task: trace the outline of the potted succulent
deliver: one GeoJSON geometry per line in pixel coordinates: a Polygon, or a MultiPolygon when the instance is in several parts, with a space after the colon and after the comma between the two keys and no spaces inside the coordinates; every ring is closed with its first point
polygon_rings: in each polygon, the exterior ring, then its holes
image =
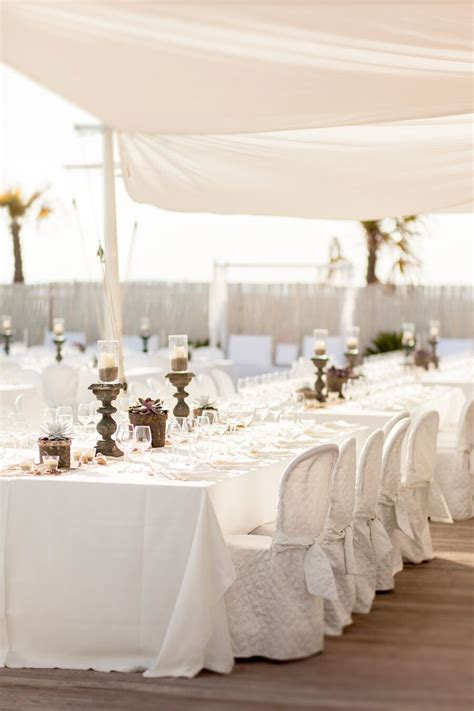
{"type": "Polygon", "coordinates": [[[195,417],[205,414],[205,411],[217,411],[216,403],[207,395],[202,395],[194,399],[193,405],[193,413],[195,417]]]}
{"type": "Polygon", "coordinates": [[[167,417],[168,412],[163,409],[163,402],[159,399],[145,398],[139,398],[137,403],[128,409],[130,423],[136,426],[149,426],[151,431],[152,441],[152,448],[165,447],[167,417]]]}
{"type": "Polygon", "coordinates": [[[431,352],[424,348],[417,348],[414,352],[413,357],[415,366],[421,367],[428,371],[429,367],[432,358],[431,352]]]}
{"type": "Polygon", "coordinates": [[[326,379],[328,392],[338,392],[339,398],[344,399],[342,391],[343,386],[351,376],[351,367],[343,368],[339,368],[332,366],[326,370],[326,379]]]}
{"type": "Polygon", "coordinates": [[[42,435],[38,440],[40,460],[41,464],[47,456],[59,456],[59,468],[70,469],[71,455],[72,427],[70,423],[61,422],[63,421],[56,419],[45,422],[41,429],[42,435]]]}

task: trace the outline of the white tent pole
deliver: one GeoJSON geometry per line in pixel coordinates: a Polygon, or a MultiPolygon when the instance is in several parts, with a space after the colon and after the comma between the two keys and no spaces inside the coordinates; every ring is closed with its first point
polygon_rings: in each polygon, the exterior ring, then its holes
{"type": "Polygon", "coordinates": [[[122,306],[119,271],[116,212],[115,177],[113,140],[113,133],[110,127],[104,126],[103,133],[103,152],[104,204],[104,285],[106,297],[105,301],[104,326],[106,338],[119,340],[119,378],[124,383],[124,373],[122,343],[123,330],[122,319],[122,306]]]}

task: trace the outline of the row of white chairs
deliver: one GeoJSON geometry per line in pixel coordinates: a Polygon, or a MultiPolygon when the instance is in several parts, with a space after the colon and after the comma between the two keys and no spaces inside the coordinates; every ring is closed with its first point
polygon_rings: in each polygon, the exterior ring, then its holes
{"type": "MultiPolygon", "coordinates": [[[[436,447],[439,419],[437,411],[429,411],[411,423],[407,412],[396,415],[383,430],[377,430],[368,438],[357,462],[355,438],[347,439],[339,449],[336,445],[319,445],[290,461],[281,480],[275,521],[261,526],[250,534],[228,536],[226,540],[238,577],[225,596],[235,656],[246,657],[258,655],[281,660],[307,656],[323,650],[323,635],[339,635],[352,621],[353,613],[369,613],[377,591],[388,591],[394,588],[394,577],[403,567],[404,562],[418,564],[433,558],[429,521],[430,507],[435,500],[449,520],[448,507],[436,479],[436,447]]],[[[474,416],[474,400],[464,407],[460,428],[469,426],[474,416]]],[[[466,496],[472,517],[472,490],[466,496]]],[[[452,477],[459,477],[457,470],[451,469],[452,477]]],[[[474,446],[470,439],[470,456],[474,446]]]]}

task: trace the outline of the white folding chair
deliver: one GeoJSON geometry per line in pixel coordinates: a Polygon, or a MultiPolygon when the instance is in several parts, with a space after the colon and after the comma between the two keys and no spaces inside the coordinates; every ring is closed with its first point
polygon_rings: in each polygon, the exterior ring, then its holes
{"type": "Polygon", "coordinates": [[[375,596],[376,586],[377,566],[392,549],[392,544],[382,522],[377,516],[377,498],[381,475],[384,436],[382,430],[378,429],[373,432],[366,441],[360,455],[357,467],[355,501],[353,518],[354,550],[357,570],[356,583],[356,598],[353,611],[357,613],[369,613],[375,596]]]}
{"type": "Polygon", "coordinates": [[[330,503],[321,541],[321,546],[330,559],[336,583],[337,593],[337,599],[325,600],[325,634],[332,636],[342,634],[344,627],[352,623],[352,612],[354,607],[356,591],[355,584],[355,576],[357,572],[354,549],[352,522],[355,497],[356,457],[356,439],[352,437],[343,442],[333,476],[331,491],[330,503]]]}
{"type": "Polygon", "coordinates": [[[69,405],[73,407],[77,406],[78,382],[78,370],[63,363],[50,365],[42,371],[42,380],[43,394],[48,406],[55,407],[62,405],[69,405]]]}
{"type": "Polygon", "coordinates": [[[293,362],[297,360],[298,356],[298,347],[296,344],[288,343],[277,343],[275,350],[275,365],[280,366],[291,366],[293,362]]]}
{"type": "Polygon", "coordinates": [[[406,459],[402,472],[402,488],[401,492],[407,505],[409,520],[413,535],[412,539],[400,531],[399,535],[403,560],[413,563],[420,563],[433,558],[433,551],[428,518],[431,507],[436,503],[436,509],[440,518],[447,521],[452,521],[445,499],[435,480],[436,458],[436,446],[439,421],[439,413],[433,410],[423,413],[412,426],[409,432],[406,459]]]}
{"type": "Polygon", "coordinates": [[[218,368],[213,368],[211,371],[211,375],[215,382],[216,383],[219,396],[223,398],[231,397],[236,394],[236,389],[234,383],[228,373],[218,368]]]}
{"type": "MultiPolygon", "coordinates": [[[[445,498],[451,515],[454,520],[464,520],[473,517],[474,513],[472,496],[474,491],[474,398],[464,404],[456,432],[452,434],[439,431],[436,467],[436,479],[445,498]]],[[[431,519],[437,520],[436,511],[431,509],[431,519]]]]}
{"type": "Polygon", "coordinates": [[[338,447],[332,444],[312,448],[290,462],[283,475],[280,485],[274,536],[254,535],[235,535],[226,537],[226,543],[237,573],[237,579],[226,593],[225,601],[235,657],[261,656],[281,660],[299,658],[313,654],[323,649],[324,621],[323,598],[336,598],[337,592],[330,562],[318,541],[322,534],[331,491],[331,476],[337,459],[338,447]]]}
{"type": "Polygon", "coordinates": [[[230,334],[228,344],[228,358],[233,361],[239,377],[249,375],[267,372],[271,370],[272,366],[272,358],[273,340],[271,335],[264,335],[230,334]]]}

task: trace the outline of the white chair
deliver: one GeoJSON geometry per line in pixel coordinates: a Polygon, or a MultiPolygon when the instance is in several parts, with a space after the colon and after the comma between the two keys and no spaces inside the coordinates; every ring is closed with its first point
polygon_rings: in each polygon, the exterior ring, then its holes
{"type": "Polygon", "coordinates": [[[437,350],[438,354],[441,358],[446,356],[458,354],[474,354],[474,339],[462,339],[446,338],[442,337],[438,345],[437,350]]]}
{"type": "Polygon", "coordinates": [[[215,400],[218,396],[218,392],[217,387],[214,381],[211,376],[206,373],[201,373],[196,376],[195,380],[197,384],[198,388],[197,396],[208,396],[211,400],[215,400]]]}
{"type": "MultiPolygon", "coordinates": [[[[474,516],[472,495],[474,490],[474,398],[464,404],[456,432],[439,432],[436,468],[436,479],[446,500],[451,515],[454,520],[465,520],[474,516]]],[[[436,513],[432,511],[432,518],[436,520],[436,513]]]]}
{"type": "Polygon", "coordinates": [[[228,358],[234,362],[239,377],[267,372],[271,370],[272,366],[272,358],[273,340],[271,335],[264,335],[230,334],[228,344],[228,358]]]}
{"type": "Polygon", "coordinates": [[[325,612],[325,634],[332,636],[342,634],[343,628],[352,623],[352,612],[354,607],[356,594],[355,577],[357,570],[354,551],[352,521],[355,497],[356,459],[356,439],[352,437],[343,442],[333,476],[329,509],[324,528],[324,533],[321,539],[321,546],[330,559],[336,583],[337,593],[337,599],[326,599],[324,604],[325,612]]]}
{"type": "Polygon", "coordinates": [[[46,404],[41,395],[40,389],[34,389],[36,390],[27,391],[18,395],[15,401],[15,409],[17,413],[21,414],[27,424],[29,429],[35,431],[39,429],[43,422],[46,404]]]}
{"type": "Polygon", "coordinates": [[[192,350],[192,360],[195,361],[221,360],[225,358],[225,355],[221,348],[209,346],[202,346],[192,350]]]}
{"type": "Polygon", "coordinates": [[[409,417],[409,411],[402,411],[391,418],[383,427],[384,442],[388,439],[388,436],[394,427],[401,421],[409,417]]]}
{"type": "Polygon", "coordinates": [[[280,366],[291,366],[293,362],[297,360],[298,356],[298,347],[296,344],[286,343],[277,343],[275,350],[275,365],[280,366]]]}
{"type": "Polygon", "coordinates": [[[446,502],[435,480],[436,458],[436,446],[439,421],[439,413],[433,410],[423,413],[412,426],[409,433],[405,465],[402,471],[402,488],[401,492],[407,505],[409,521],[413,534],[413,538],[408,537],[400,530],[399,535],[403,560],[412,563],[420,563],[433,558],[433,551],[428,518],[433,502],[436,501],[437,510],[443,509],[444,520],[450,521],[451,519],[446,502]]]}
{"type": "Polygon", "coordinates": [[[78,371],[65,364],[61,363],[48,366],[43,370],[42,377],[42,381],[43,395],[46,402],[49,407],[56,407],[62,405],[68,405],[75,407],[77,403],[78,381],[78,371]]]}
{"type": "Polygon", "coordinates": [[[357,467],[355,501],[353,519],[354,549],[357,572],[356,581],[356,598],[353,611],[357,613],[369,613],[375,596],[376,586],[377,566],[392,550],[392,544],[382,522],[377,516],[377,500],[381,474],[384,437],[382,430],[378,429],[373,432],[366,441],[360,455],[357,467]]]}
{"type": "Polygon", "coordinates": [[[226,537],[226,543],[237,573],[237,579],[226,593],[225,600],[234,653],[236,657],[262,656],[280,660],[299,658],[315,654],[323,649],[324,623],[323,598],[333,599],[337,594],[331,565],[319,542],[323,529],[330,496],[332,473],[337,459],[338,447],[332,444],[312,448],[290,462],[283,475],[280,485],[274,536],[256,535],[235,535],[226,537]]]}
{"type": "Polygon", "coordinates": [[[219,396],[224,398],[231,397],[236,394],[236,389],[234,383],[228,373],[218,368],[213,368],[211,371],[211,375],[215,382],[217,386],[219,396]]]}
{"type": "Polygon", "coordinates": [[[376,586],[376,591],[388,591],[394,589],[394,575],[403,569],[403,563],[398,534],[398,530],[403,531],[409,538],[413,536],[404,499],[401,495],[401,471],[402,451],[406,433],[410,425],[410,418],[404,418],[393,427],[385,442],[383,450],[382,469],[377,505],[377,515],[382,522],[392,545],[392,550],[382,559],[377,563],[376,586]]]}

